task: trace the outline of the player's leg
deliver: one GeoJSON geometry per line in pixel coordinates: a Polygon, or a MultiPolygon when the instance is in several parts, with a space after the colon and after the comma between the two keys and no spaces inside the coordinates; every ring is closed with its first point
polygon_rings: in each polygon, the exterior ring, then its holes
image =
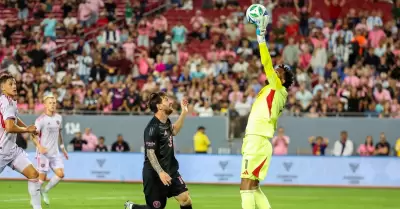
{"type": "Polygon", "coordinates": [[[241,176],[242,180],[241,182],[240,191],[242,199],[242,209],[255,209],[256,207],[259,209],[270,209],[269,203],[265,196],[262,192],[259,187],[259,182],[265,178],[268,170],[269,165],[272,152],[272,146],[267,138],[256,136],[250,135],[245,137],[243,141],[242,153],[243,155],[241,176]]]}
{"type": "Polygon", "coordinates": [[[170,192],[169,196],[172,196],[179,202],[180,206],[181,209],[192,209],[192,201],[189,194],[187,187],[187,186],[180,175],[179,177],[175,178],[173,178],[170,187],[169,185],[170,192]]]}
{"type": "Polygon", "coordinates": [[[44,193],[42,185],[44,184],[47,179],[47,173],[49,172],[50,166],[50,161],[46,156],[39,154],[37,157],[37,166],[39,173],[39,180],[41,187],[41,191],[40,193],[42,197],[44,202],[48,205],[49,204],[49,200],[47,194],[44,193]]]}
{"type": "Polygon", "coordinates": [[[46,193],[57,185],[64,177],[64,164],[62,159],[61,156],[57,156],[59,157],[50,158],[49,161],[50,161],[49,164],[52,169],[54,173],[54,175],[50,180],[43,191],[46,193]]]}
{"type": "Polygon", "coordinates": [[[40,189],[41,185],[39,181],[39,173],[36,169],[32,164],[26,155],[26,153],[22,151],[11,164],[12,168],[17,171],[24,175],[28,180],[28,190],[31,197],[31,202],[30,202],[33,208],[34,209],[41,209],[41,202],[40,189]]]}
{"type": "Polygon", "coordinates": [[[145,197],[146,201],[146,205],[141,205],[128,201],[125,204],[125,209],[163,209],[166,207],[167,199],[167,188],[163,184],[157,175],[155,175],[151,172],[143,171],[143,184],[145,197]]]}

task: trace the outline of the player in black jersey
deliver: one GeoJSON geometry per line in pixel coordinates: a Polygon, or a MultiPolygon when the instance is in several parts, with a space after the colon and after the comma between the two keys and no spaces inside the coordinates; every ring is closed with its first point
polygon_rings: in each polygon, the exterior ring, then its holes
{"type": "Polygon", "coordinates": [[[174,149],[173,136],[177,135],[182,127],[187,113],[187,107],[188,103],[185,99],[181,103],[182,114],[173,125],[168,117],[173,112],[172,103],[164,92],[159,92],[150,94],[149,103],[149,108],[155,113],[153,117],[146,127],[144,132],[145,154],[145,160],[143,170],[143,180],[144,192],[147,205],[141,205],[135,204],[129,201],[125,202],[125,209],[165,209],[168,198],[173,197],[179,202],[181,209],[192,209],[192,202],[188,192],[187,186],[178,172],[179,166],[178,162],[174,154],[174,149]]]}

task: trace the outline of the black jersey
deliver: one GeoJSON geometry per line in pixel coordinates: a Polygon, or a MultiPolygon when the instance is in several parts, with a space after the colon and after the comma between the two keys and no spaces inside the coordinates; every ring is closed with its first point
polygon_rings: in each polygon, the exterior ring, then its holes
{"type": "Polygon", "coordinates": [[[144,169],[154,171],[150,162],[147,155],[147,149],[154,149],[159,163],[163,170],[167,173],[173,178],[178,175],[179,175],[178,171],[179,167],[178,162],[175,157],[174,152],[173,136],[171,120],[167,119],[166,123],[162,123],[157,117],[153,117],[146,127],[144,133],[145,155],[144,169]]]}

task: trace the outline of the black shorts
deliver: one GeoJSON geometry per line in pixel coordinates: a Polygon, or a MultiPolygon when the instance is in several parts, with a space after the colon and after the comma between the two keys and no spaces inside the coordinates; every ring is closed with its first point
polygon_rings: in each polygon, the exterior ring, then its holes
{"type": "Polygon", "coordinates": [[[188,191],[187,187],[185,183],[178,172],[177,177],[171,179],[171,185],[167,186],[163,185],[163,184],[158,175],[152,172],[147,171],[143,171],[143,184],[145,197],[147,206],[153,209],[162,209],[166,207],[167,200],[168,198],[177,196],[187,191],[188,191]]]}

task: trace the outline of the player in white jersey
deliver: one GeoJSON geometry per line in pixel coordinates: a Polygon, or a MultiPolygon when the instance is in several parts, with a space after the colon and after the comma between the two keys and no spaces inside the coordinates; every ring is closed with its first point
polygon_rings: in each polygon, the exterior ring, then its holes
{"type": "MultiPolygon", "coordinates": [[[[0,97],[0,118],[1,122],[0,133],[0,174],[6,166],[8,166],[22,174],[29,180],[28,185],[28,190],[31,197],[31,201],[30,203],[34,209],[42,209],[41,204],[39,174],[28,158],[27,155],[23,149],[17,146],[16,139],[18,133],[30,133],[34,134],[37,132],[35,125],[26,126],[18,116],[17,103],[14,99],[17,95],[17,90],[15,78],[7,73],[0,76],[0,86],[2,95],[0,97]]],[[[46,153],[46,149],[40,146],[35,135],[32,135],[33,142],[41,153],[46,153]]]]}
{"type": "Polygon", "coordinates": [[[39,173],[39,179],[42,184],[46,179],[50,167],[53,171],[54,175],[49,182],[45,187],[41,189],[41,194],[45,203],[48,204],[50,203],[48,196],[49,190],[56,186],[64,177],[64,165],[62,157],[60,156],[59,149],[60,148],[65,158],[68,159],[68,154],[65,149],[61,131],[62,129],[62,116],[56,113],[56,100],[53,95],[49,95],[44,97],[43,102],[44,100],[45,109],[44,113],[36,119],[35,124],[36,128],[39,133],[39,143],[48,150],[46,154],[37,153],[37,157],[39,173]]]}

